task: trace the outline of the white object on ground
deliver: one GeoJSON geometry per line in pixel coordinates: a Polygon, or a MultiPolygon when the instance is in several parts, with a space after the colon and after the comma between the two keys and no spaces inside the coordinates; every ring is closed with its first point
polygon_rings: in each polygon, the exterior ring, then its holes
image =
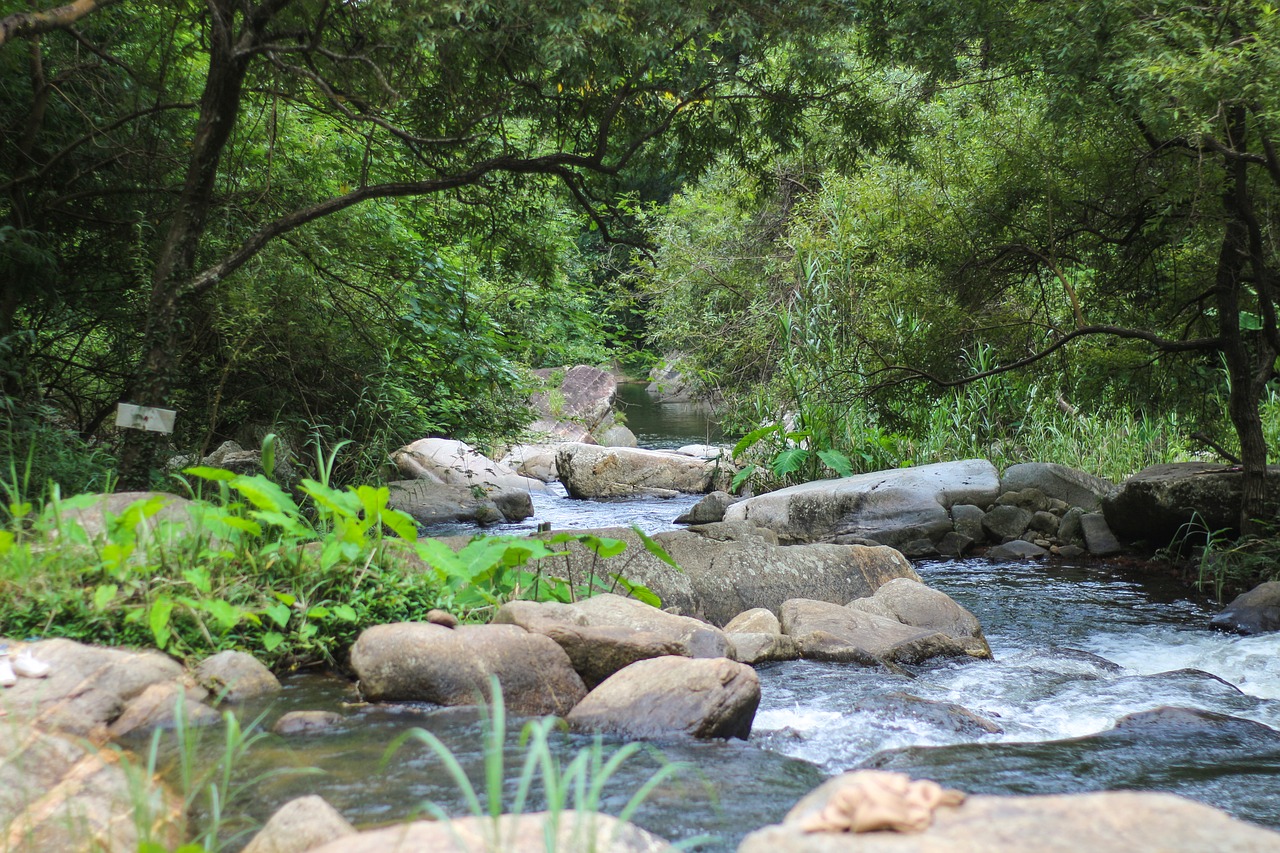
{"type": "Polygon", "coordinates": [[[20,676],[30,678],[43,678],[49,675],[50,665],[33,657],[29,651],[25,650],[12,660],[11,670],[20,676]]]}
{"type": "Polygon", "coordinates": [[[17,680],[14,670],[11,665],[7,652],[0,652],[0,686],[6,687],[10,687],[16,684],[17,680]]]}

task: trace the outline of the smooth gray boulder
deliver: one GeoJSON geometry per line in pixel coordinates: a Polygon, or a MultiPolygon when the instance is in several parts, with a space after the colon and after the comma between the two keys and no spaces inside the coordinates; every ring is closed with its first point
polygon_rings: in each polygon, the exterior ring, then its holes
{"type": "Polygon", "coordinates": [[[191,728],[214,725],[223,721],[221,715],[202,700],[208,695],[203,688],[187,688],[180,684],[170,682],[150,685],[137,696],[128,701],[119,717],[112,721],[106,732],[113,738],[120,738],[130,734],[175,727],[178,717],[178,707],[181,702],[184,725],[191,728]]]}
{"type": "Polygon", "coordinates": [[[804,658],[874,665],[882,663],[917,664],[934,657],[964,657],[966,653],[963,646],[944,633],[930,629],[910,626],[891,618],[825,602],[797,599],[786,602],[782,607],[780,617],[784,632],[794,638],[804,658]]]}
{"type": "Polygon", "coordinates": [[[545,559],[546,571],[581,583],[592,570],[602,577],[618,572],[632,582],[644,584],[660,596],[664,608],[676,606],[680,613],[701,618],[715,625],[723,625],[743,611],[759,607],[775,611],[789,598],[821,599],[840,604],[872,593],[883,583],[896,577],[919,579],[909,562],[893,548],[826,544],[780,546],[772,532],[746,524],[722,523],[665,532],[652,537],[683,570],[677,571],[648,551],[636,533],[625,527],[573,532],[620,539],[629,544],[624,554],[603,561],[579,543],[568,543],[568,556],[545,559]]]}
{"type": "Polygon", "coordinates": [[[516,490],[543,491],[546,487],[542,480],[521,475],[508,465],[488,458],[462,441],[438,438],[422,438],[392,452],[391,459],[405,480],[423,480],[470,488],[480,488],[487,492],[516,490]]]}
{"type": "Polygon", "coordinates": [[[1050,552],[1041,546],[1019,539],[1018,539],[990,548],[985,555],[991,560],[1019,560],[1040,558],[1045,556],[1050,552]]]}
{"type": "Polygon", "coordinates": [[[1084,545],[1084,536],[1081,521],[1085,513],[1080,507],[1073,507],[1065,512],[1059,524],[1057,536],[1062,543],[1084,545]]]}
{"type": "Polygon", "coordinates": [[[243,850],[243,853],[304,853],[338,839],[345,839],[357,834],[357,830],[322,797],[312,795],[295,798],[279,808],[243,850]]]}
{"type": "MultiPolygon", "coordinates": [[[[557,432],[556,427],[563,424],[578,425],[590,434],[611,416],[618,385],[617,378],[608,371],[590,365],[576,365],[563,371],[557,387],[536,393],[530,399],[539,418],[529,429],[533,432],[557,432]]],[[[533,371],[535,375],[546,382],[553,382],[561,371],[546,368],[533,371]]]]}
{"type": "Polygon", "coordinates": [[[619,670],[639,660],[672,655],[700,658],[734,657],[734,647],[721,629],[693,618],[671,614],[636,600],[606,593],[573,603],[513,601],[503,604],[494,615],[494,623],[517,625],[530,632],[549,637],[564,650],[589,690],[619,670]]]}
{"type": "Polygon", "coordinates": [[[980,507],[970,504],[956,504],[951,507],[951,514],[953,522],[954,532],[967,537],[974,543],[980,543],[986,541],[986,532],[982,522],[985,516],[985,510],[980,507]]]}
{"type": "Polygon", "coordinates": [[[427,526],[457,522],[472,522],[482,525],[523,520],[533,515],[532,501],[527,490],[495,490],[487,492],[482,488],[446,484],[424,479],[415,479],[388,482],[390,494],[388,504],[391,508],[405,512],[419,523],[427,526]]]}
{"type": "Polygon", "coordinates": [[[676,524],[703,524],[719,522],[723,520],[726,509],[735,502],[735,498],[727,492],[718,490],[710,493],[687,511],[675,519],[676,524]]]}
{"type": "Polygon", "coordinates": [[[871,832],[857,834],[838,832],[805,832],[800,826],[806,817],[821,810],[835,793],[850,784],[857,774],[845,774],[828,781],[802,799],[779,825],[768,826],[747,836],[736,853],[1024,853],[1132,853],[1139,850],[1166,853],[1263,853],[1280,849],[1280,833],[1233,818],[1215,808],[1169,793],[1124,791],[1032,796],[971,795],[958,807],[942,807],[933,812],[931,826],[921,833],[871,832]]]}
{"type": "Polygon", "coordinates": [[[1103,499],[1117,491],[1117,486],[1109,481],[1070,467],[1054,463],[1024,463],[1010,466],[1001,477],[1001,492],[1018,491],[1030,488],[1037,489],[1049,498],[1063,501],[1069,506],[1078,506],[1088,511],[1097,511],[1101,508],[1103,499]]]}
{"type": "Polygon", "coordinates": [[[155,510],[139,520],[134,531],[140,543],[158,535],[164,537],[183,537],[196,526],[191,514],[196,505],[188,499],[164,492],[146,491],[129,491],[96,495],[88,506],[72,508],[63,507],[58,514],[59,526],[72,524],[81,528],[89,542],[105,539],[109,518],[118,518],[136,503],[155,506],[155,510]]]}
{"type": "Polygon", "coordinates": [[[702,739],[748,738],[760,696],[760,681],[750,666],[727,659],[693,659],[682,657],[661,657],[637,662],[616,673],[593,690],[568,713],[568,723],[577,731],[602,732],[632,738],[657,738],[684,735],[702,739]]]}
{"type": "Polygon", "coordinates": [[[1034,514],[1024,508],[1013,505],[997,505],[985,514],[982,524],[987,535],[996,542],[1005,542],[1021,538],[1026,531],[1034,514]]]}
{"type": "Polygon", "coordinates": [[[941,632],[955,641],[972,658],[991,658],[992,654],[978,619],[970,612],[944,593],[909,578],[898,578],[883,584],[872,596],[851,601],[847,606],[852,609],[891,619],[915,628],[941,632]]]}
{"type": "Polygon", "coordinates": [[[578,443],[567,443],[558,447],[556,465],[561,480],[571,497],[580,498],[618,497],[640,495],[664,496],[673,493],[704,494],[726,484],[732,475],[728,467],[720,463],[672,452],[624,447],[603,447],[578,443]]]}
{"type": "Polygon", "coordinates": [[[891,470],[801,484],[739,502],[726,510],[725,521],[745,521],[774,530],[784,542],[829,542],[850,537],[894,546],[924,537],[936,542],[954,527],[948,509],[956,504],[991,504],[998,494],[999,476],[989,461],[976,459],[891,470]]]}
{"type": "Polygon", "coordinates": [[[449,706],[489,701],[489,676],[498,676],[509,713],[520,715],[565,715],[587,691],[565,652],[550,638],[510,625],[460,626],[452,629],[429,623],[396,623],[366,628],[352,647],[350,657],[362,694],[371,701],[422,701],[449,706]]]}
{"type": "MultiPolygon", "coordinates": [[[[1195,462],[1157,465],[1143,470],[1124,481],[1117,492],[1103,499],[1103,512],[1112,531],[1124,541],[1143,541],[1156,546],[1165,546],[1181,533],[1202,531],[1237,530],[1239,523],[1242,476],[1239,467],[1195,462]]],[[[1271,488],[1263,514],[1270,519],[1280,513],[1280,489],[1271,488]]],[[[1269,482],[1280,480],[1280,466],[1268,466],[1269,482]]]]}
{"type": "Polygon", "coordinates": [[[549,483],[559,479],[555,464],[556,444],[525,444],[511,447],[501,459],[500,463],[514,470],[520,475],[549,483]]]}
{"type": "Polygon", "coordinates": [[[993,721],[977,714],[958,704],[928,700],[900,690],[859,700],[854,706],[854,712],[871,713],[891,721],[907,719],[917,720],[937,729],[945,730],[969,738],[980,738],[985,735],[1003,733],[1003,728],[993,721]]]}
{"type": "Polygon", "coordinates": [[[1050,498],[1037,488],[1029,487],[1021,490],[1006,490],[1002,489],[1002,493],[997,500],[997,505],[1007,505],[1020,507],[1034,513],[1047,510],[1050,504],[1050,498]]]}
{"type": "Polygon", "coordinates": [[[1122,552],[1123,548],[1109,527],[1102,513],[1087,513],[1080,518],[1081,530],[1087,550],[1094,556],[1111,556],[1122,552]]]}
{"type": "Polygon", "coordinates": [[[1212,626],[1219,629],[1248,635],[1280,631],[1280,582],[1273,581],[1261,584],[1237,597],[1225,608],[1209,620],[1212,626]]]}
{"type": "Polygon", "coordinates": [[[250,654],[234,650],[226,650],[203,660],[195,669],[195,678],[216,700],[236,703],[261,696],[275,693],[281,690],[280,682],[270,670],[250,654]]]}
{"type": "Polygon", "coordinates": [[[970,537],[956,531],[952,531],[944,535],[936,547],[939,554],[945,556],[959,557],[970,551],[974,544],[974,540],[970,537]]]}

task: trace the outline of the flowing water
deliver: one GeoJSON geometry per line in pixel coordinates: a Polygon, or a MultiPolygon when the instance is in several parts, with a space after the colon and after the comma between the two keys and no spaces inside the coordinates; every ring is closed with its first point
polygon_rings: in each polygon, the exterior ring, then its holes
{"type": "MultiPolygon", "coordinates": [[[[615,813],[663,760],[689,764],[677,782],[660,785],[632,820],[671,841],[714,835],[696,849],[731,852],[745,833],[781,818],[796,800],[831,774],[859,767],[889,767],[978,793],[1047,793],[1123,788],[1172,791],[1218,806],[1243,819],[1280,829],[1280,634],[1240,638],[1207,630],[1208,609],[1169,592],[1129,580],[1100,565],[1008,564],[970,560],[918,564],[922,580],[954,597],[981,619],[995,660],[927,665],[906,676],[846,665],[799,661],[760,667],[763,698],[749,742],[660,743],[626,763],[607,789],[600,807],[615,813]],[[1197,709],[1198,716],[1142,714],[1164,706],[1197,709]],[[900,693],[965,710],[914,702],[900,693]],[[1131,713],[1141,716],[1113,728],[1131,713]]],[[[347,681],[303,675],[287,681],[284,693],[265,712],[265,722],[289,709],[338,709],[345,721],[324,735],[268,738],[255,749],[241,774],[291,767],[317,768],[318,775],[278,775],[256,786],[248,811],[260,821],[293,796],[317,792],[357,825],[406,819],[434,803],[449,814],[466,814],[465,801],[437,758],[415,740],[384,762],[386,746],[413,726],[429,729],[452,749],[478,785],[481,778],[481,721],[475,710],[361,705],[347,681]]],[[[558,526],[593,527],[632,523],[643,513],[651,530],[666,526],[687,502],[578,502],[553,496],[537,499],[538,513],[558,526]]],[[[565,759],[594,740],[564,733],[559,740],[565,759]]],[[[516,777],[522,752],[514,746],[507,753],[509,779],[516,777]]],[[[620,744],[604,742],[606,754],[620,744]]]]}

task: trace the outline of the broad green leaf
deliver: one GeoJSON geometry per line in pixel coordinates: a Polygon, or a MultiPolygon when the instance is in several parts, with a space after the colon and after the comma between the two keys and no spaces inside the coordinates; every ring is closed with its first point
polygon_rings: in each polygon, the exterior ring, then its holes
{"type": "Polygon", "coordinates": [[[241,620],[241,610],[223,599],[212,599],[203,603],[203,609],[213,617],[222,633],[226,633],[236,626],[241,620]]]}
{"type": "Polygon", "coordinates": [[[614,573],[609,576],[632,597],[639,601],[660,609],[662,605],[661,598],[645,585],[631,582],[621,575],[614,573]]]}
{"type": "Polygon", "coordinates": [[[11,532],[7,530],[0,530],[0,557],[9,552],[12,548],[15,541],[15,535],[11,532]]]}
{"type": "Polygon", "coordinates": [[[284,513],[297,516],[299,511],[292,499],[276,484],[262,475],[245,476],[241,475],[231,481],[231,486],[259,510],[265,512],[284,513]]]}
{"type": "Polygon", "coordinates": [[[767,435],[780,431],[782,428],[782,424],[771,424],[771,425],[760,427],[748,433],[736,443],[730,455],[735,459],[748,449],[753,446],[767,435]]]}
{"type": "Polygon", "coordinates": [[[784,477],[801,469],[809,457],[810,452],[807,448],[793,447],[779,452],[772,461],[771,467],[775,476],[784,477]]]}
{"type": "Polygon", "coordinates": [[[306,618],[311,619],[327,619],[330,615],[330,610],[323,606],[313,606],[306,611],[306,618]]]}
{"type": "Polygon", "coordinates": [[[756,472],[757,468],[756,464],[749,464],[737,473],[731,480],[730,487],[730,492],[737,492],[742,485],[756,472]]]}
{"type": "Polygon", "coordinates": [[[357,621],[358,616],[354,608],[346,604],[338,604],[333,607],[332,611],[334,616],[344,621],[353,622],[357,621]]]}
{"type": "Polygon", "coordinates": [[[93,606],[95,610],[100,611],[104,610],[116,597],[118,590],[118,586],[114,584],[98,585],[94,591],[93,600],[93,606]]]}
{"type": "Polygon", "coordinates": [[[189,468],[183,469],[183,473],[209,481],[215,482],[222,481],[228,482],[234,479],[238,476],[234,472],[224,469],[206,466],[194,466],[189,468]]]}
{"type": "Polygon", "coordinates": [[[840,477],[848,477],[853,475],[853,468],[851,460],[843,453],[834,449],[825,449],[818,452],[819,459],[828,467],[837,473],[840,477]]]}
{"type": "Polygon", "coordinates": [[[148,612],[148,625],[156,642],[157,647],[162,650],[167,646],[171,636],[169,625],[174,603],[168,596],[160,595],[153,601],[148,612]]]}
{"type": "Polygon", "coordinates": [[[265,615],[282,628],[286,626],[290,618],[292,611],[290,606],[282,602],[272,606],[263,611],[265,615]]]}
{"type": "Polygon", "coordinates": [[[606,559],[615,556],[624,552],[627,546],[625,541],[597,536],[590,534],[583,534],[578,536],[578,541],[589,550],[602,559],[606,559]]]}
{"type": "Polygon", "coordinates": [[[297,602],[297,598],[293,594],[285,592],[273,592],[272,595],[280,602],[289,607],[292,607],[297,602]]]}
{"type": "Polygon", "coordinates": [[[182,572],[183,577],[193,586],[202,593],[209,594],[211,590],[211,579],[208,569],[204,567],[193,567],[182,572]]]}
{"type": "Polygon", "coordinates": [[[274,631],[269,631],[263,635],[262,642],[264,649],[269,652],[273,651],[283,642],[284,637],[281,633],[274,631]]]}
{"type": "Polygon", "coordinates": [[[653,539],[637,526],[633,525],[632,529],[641,540],[645,548],[648,552],[679,572],[684,572],[678,564],[662,545],[653,539]]]}
{"type": "Polygon", "coordinates": [[[403,541],[413,543],[417,541],[419,533],[417,523],[410,515],[401,511],[392,509],[386,509],[381,514],[381,522],[403,541]]]}

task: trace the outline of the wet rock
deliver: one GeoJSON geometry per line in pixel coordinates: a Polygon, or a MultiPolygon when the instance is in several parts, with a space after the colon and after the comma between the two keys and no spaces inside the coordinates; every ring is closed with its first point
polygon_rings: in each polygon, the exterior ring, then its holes
{"type": "Polygon", "coordinates": [[[899,578],[882,585],[872,596],[855,600],[848,604],[848,608],[890,619],[911,627],[943,633],[956,642],[968,656],[979,658],[991,658],[991,652],[978,619],[946,594],[911,579],[899,578]]]}
{"type": "Polygon", "coordinates": [[[498,677],[510,713],[520,715],[566,714],[587,691],[564,651],[553,640],[512,625],[462,626],[452,629],[428,623],[397,623],[366,628],[351,649],[351,664],[359,679],[361,692],[372,701],[422,701],[445,705],[469,705],[489,700],[489,675],[498,677]]]}
{"type": "Polygon", "coordinates": [[[1015,491],[1031,488],[1036,489],[1051,499],[1060,500],[1068,506],[1078,506],[1087,511],[1100,511],[1103,498],[1115,493],[1117,486],[1109,481],[1070,467],[1054,463],[1024,463],[1011,466],[1005,471],[1001,479],[1001,488],[1005,491],[1015,491]]]}
{"type": "Polygon", "coordinates": [[[111,737],[119,738],[132,733],[149,731],[158,728],[171,728],[177,724],[179,702],[182,704],[182,716],[186,727],[197,727],[213,725],[222,721],[222,715],[202,701],[207,694],[201,687],[189,691],[175,682],[150,685],[140,694],[129,701],[121,714],[107,729],[111,737]]]}
{"type": "MultiPolygon", "coordinates": [[[[927,538],[922,538],[901,544],[898,548],[904,556],[913,559],[921,559],[939,555],[939,550],[931,540],[927,538]]],[[[945,535],[954,535],[954,530],[945,535]]]]}
{"type": "Polygon", "coordinates": [[[736,499],[725,491],[714,491],[702,499],[686,512],[675,519],[676,524],[702,524],[713,523],[722,521],[727,508],[734,503],[736,499]]]}
{"type": "Polygon", "coordinates": [[[1084,536],[1081,521],[1085,513],[1080,507],[1072,507],[1062,517],[1057,534],[1058,539],[1062,542],[1070,544],[1084,545],[1084,536]]]}
{"type": "Polygon", "coordinates": [[[547,812],[502,816],[496,823],[489,817],[469,817],[440,821],[420,821],[367,831],[315,848],[312,853],[484,853],[544,853],[549,849],[571,853],[594,851],[613,853],[676,853],[676,848],[650,833],[608,815],[568,810],[554,816],[547,812]],[[555,836],[549,846],[548,834],[553,832],[555,836]]]}
{"type": "Polygon", "coordinates": [[[781,634],[781,624],[777,617],[771,610],[764,608],[754,608],[738,614],[723,627],[726,632],[762,633],[781,634]]]}
{"type": "Polygon", "coordinates": [[[602,447],[577,443],[566,443],[559,448],[556,459],[557,471],[570,496],[578,498],[594,498],[660,494],[667,492],[699,494],[711,491],[727,482],[732,472],[720,464],[677,453],[636,448],[602,447]]]}
{"type": "Polygon", "coordinates": [[[735,650],[735,659],[742,663],[754,665],[770,661],[785,661],[798,659],[801,655],[799,647],[790,636],[778,633],[756,632],[729,632],[727,635],[735,650]]]}
{"type": "Polygon", "coordinates": [[[297,798],[280,807],[244,849],[242,853],[304,853],[339,839],[349,839],[357,834],[357,830],[336,810],[321,797],[312,795],[297,798]]]}
{"type": "Polygon", "coordinates": [[[616,673],[589,693],[568,715],[570,726],[579,731],[598,731],[630,737],[647,738],[687,735],[697,738],[748,738],[760,696],[760,683],[750,666],[727,659],[693,659],[681,657],[661,657],[635,663],[616,673]]]}
{"type": "Polygon", "coordinates": [[[1102,513],[1087,513],[1080,518],[1081,529],[1087,550],[1094,556],[1109,556],[1120,553],[1123,548],[1107,524],[1106,520],[1102,513]]]}
{"type": "Polygon", "coordinates": [[[1185,739],[1198,736],[1202,733],[1223,732],[1237,734],[1245,738],[1259,737],[1280,742],[1280,733],[1261,723],[1245,719],[1194,708],[1163,706],[1158,708],[1126,715],[1118,719],[1113,728],[1091,736],[1095,738],[1124,737],[1185,739]]]}
{"type": "Polygon", "coordinates": [[[908,718],[923,722],[932,727],[966,737],[978,738],[984,735],[1003,733],[1003,728],[996,723],[957,704],[929,700],[904,692],[897,691],[861,700],[855,704],[854,711],[873,714],[889,720],[908,718]]]}
{"type": "Polygon", "coordinates": [[[151,686],[161,684],[183,684],[185,673],[180,664],[162,653],[91,646],[64,639],[52,639],[29,644],[10,643],[11,653],[28,649],[35,658],[50,665],[50,674],[44,679],[20,678],[15,686],[5,689],[3,696],[10,720],[30,721],[42,729],[99,739],[106,736],[105,727],[119,717],[127,704],[151,686]]]}
{"type": "Polygon", "coordinates": [[[1088,553],[1084,548],[1073,544],[1068,545],[1054,546],[1050,549],[1053,554],[1064,559],[1076,559],[1086,556],[1088,553]]]}
{"type": "Polygon", "coordinates": [[[1158,850],[1164,853],[1201,853],[1208,850],[1249,853],[1280,849],[1280,834],[1233,818],[1216,809],[1169,793],[1127,791],[1014,797],[970,795],[961,806],[936,810],[931,827],[919,834],[880,832],[858,834],[838,833],[804,833],[800,826],[806,815],[819,811],[843,782],[838,776],[802,799],[782,823],[747,835],[737,853],[954,853],[959,850],[986,853],[1080,853],[1131,853],[1135,850],[1158,850]]]}
{"type": "MultiPolygon", "coordinates": [[[[1192,522],[1194,515],[1199,524],[1211,531],[1225,529],[1234,531],[1239,523],[1242,480],[1241,470],[1237,467],[1195,462],[1158,465],[1143,470],[1124,481],[1118,492],[1103,499],[1103,509],[1107,522],[1116,535],[1128,541],[1142,540],[1161,546],[1168,544],[1185,524],[1192,522]]],[[[1272,489],[1263,511],[1264,518],[1280,514],[1280,490],[1272,489]]],[[[1280,466],[1268,466],[1268,479],[1280,477],[1280,466]]]]}
{"type": "Polygon", "coordinates": [[[1047,555],[1048,551],[1044,548],[1024,540],[1018,539],[990,548],[987,553],[987,557],[992,560],[1018,560],[1039,558],[1047,555]]]}
{"type": "Polygon", "coordinates": [[[997,500],[997,504],[1020,507],[1034,513],[1048,510],[1049,499],[1039,488],[1029,487],[1021,490],[1005,491],[997,500]]]}
{"type": "Polygon", "coordinates": [[[204,660],[196,667],[195,674],[198,683],[210,692],[216,701],[239,702],[281,691],[281,685],[275,675],[253,656],[240,651],[226,650],[204,660]]]}
{"type": "Polygon", "coordinates": [[[390,507],[407,513],[419,523],[427,526],[457,522],[468,522],[484,525],[522,520],[533,515],[532,499],[526,490],[495,490],[487,493],[483,488],[444,484],[422,479],[389,482],[390,497],[388,502],[390,507]]]}
{"type": "Polygon", "coordinates": [[[0,849],[13,853],[135,853],[143,840],[137,819],[140,814],[150,815],[141,826],[161,849],[175,849],[182,841],[182,801],[162,785],[133,778],[122,765],[122,753],[114,749],[98,749],[83,739],[52,734],[0,717],[0,743],[4,744],[0,766],[0,849]]]}
{"type": "Polygon", "coordinates": [[[1021,507],[1010,505],[1000,505],[992,508],[983,518],[983,528],[987,535],[996,542],[1007,542],[1021,538],[1027,529],[1032,517],[1032,513],[1021,507]]]}
{"type": "Polygon", "coordinates": [[[986,538],[986,533],[982,523],[985,513],[984,509],[971,504],[960,504],[951,506],[951,515],[955,532],[968,538],[974,542],[983,542],[986,538]]]}
{"type": "Polygon", "coordinates": [[[1212,626],[1219,629],[1247,635],[1280,631],[1280,582],[1273,581],[1261,584],[1253,589],[1236,597],[1230,604],[1209,621],[1212,626]]]}
{"type": "Polygon", "coordinates": [[[703,658],[734,657],[734,648],[722,630],[699,620],[668,613],[638,601],[611,594],[603,594],[574,603],[512,601],[501,606],[495,615],[494,623],[518,625],[527,631],[549,637],[563,649],[587,687],[591,689],[619,670],[639,660],[672,655],[703,658]]]}
{"type": "Polygon", "coordinates": [[[326,732],[343,723],[345,718],[337,712],[320,710],[299,710],[285,713],[276,721],[271,730],[275,734],[283,736],[294,735],[308,735],[326,732]]]}
{"type": "Polygon", "coordinates": [[[824,602],[796,599],[785,602],[781,609],[780,617],[784,632],[795,640],[804,658],[874,665],[885,661],[897,664],[917,664],[934,657],[965,657],[964,647],[942,632],[906,625],[894,619],[824,602]]]}
{"type": "Polygon", "coordinates": [[[1033,515],[1028,526],[1028,530],[1048,536],[1056,536],[1060,523],[1059,517],[1048,511],[1037,511],[1033,515]]]}
{"type": "Polygon", "coordinates": [[[461,441],[437,438],[424,438],[402,447],[391,454],[392,461],[406,480],[424,480],[469,488],[479,488],[487,492],[545,490],[545,483],[538,479],[523,476],[503,463],[491,460],[461,441]]]}
{"type": "Polygon", "coordinates": [[[995,499],[999,481],[994,467],[985,460],[968,460],[865,474],[801,484],[739,502],[726,510],[725,521],[748,521],[774,530],[784,542],[828,542],[842,536],[855,536],[894,546],[923,537],[935,541],[954,528],[948,508],[954,504],[987,504],[995,499]]]}
{"type": "Polygon", "coordinates": [[[944,556],[960,557],[969,551],[975,543],[971,537],[955,531],[953,531],[944,535],[937,545],[937,552],[944,556]]]}

